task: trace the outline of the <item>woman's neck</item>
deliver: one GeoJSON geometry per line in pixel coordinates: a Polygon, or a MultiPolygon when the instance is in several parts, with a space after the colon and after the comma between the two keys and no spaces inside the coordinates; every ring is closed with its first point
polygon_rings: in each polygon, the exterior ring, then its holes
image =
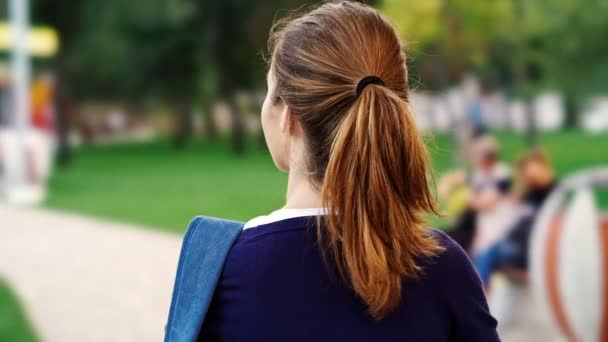
{"type": "Polygon", "coordinates": [[[289,209],[316,208],[322,208],[322,203],[321,196],[318,190],[316,190],[311,181],[311,177],[302,172],[294,171],[290,171],[288,177],[288,181],[286,198],[286,202],[284,208],[289,209]]]}

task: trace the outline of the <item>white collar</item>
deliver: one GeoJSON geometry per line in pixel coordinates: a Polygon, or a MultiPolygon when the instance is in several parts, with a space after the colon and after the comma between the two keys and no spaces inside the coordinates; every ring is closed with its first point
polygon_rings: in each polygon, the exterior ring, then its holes
{"type": "Polygon", "coordinates": [[[245,224],[243,229],[247,229],[275,222],[298,217],[315,216],[324,215],[327,211],[323,208],[314,208],[292,209],[286,209],[285,208],[274,211],[268,215],[256,217],[250,220],[245,224]]]}

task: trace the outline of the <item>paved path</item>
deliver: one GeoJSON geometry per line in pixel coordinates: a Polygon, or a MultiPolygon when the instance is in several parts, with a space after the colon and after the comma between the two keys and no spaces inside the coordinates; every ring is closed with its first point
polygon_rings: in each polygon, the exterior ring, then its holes
{"type": "Polygon", "coordinates": [[[41,341],[55,342],[162,341],[181,239],[178,235],[139,229],[135,226],[101,221],[42,209],[17,209],[0,204],[0,276],[6,280],[19,297],[41,341]]]}
{"type": "MultiPolygon", "coordinates": [[[[177,235],[143,229],[135,226],[116,223],[42,209],[20,209],[0,204],[0,277],[6,280],[19,297],[41,341],[56,342],[105,342],[162,341],[181,238],[177,235]]],[[[529,293],[525,291],[516,298],[516,319],[511,327],[501,333],[504,342],[554,341],[536,315],[529,293]]]]}
{"type": "Polygon", "coordinates": [[[499,332],[503,342],[556,342],[560,341],[552,331],[548,328],[547,323],[535,303],[529,288],[520,287],[512,289],[511,295],[507,297],[511,303],[512,313],[509,325],[499,324],[499,332]]]}

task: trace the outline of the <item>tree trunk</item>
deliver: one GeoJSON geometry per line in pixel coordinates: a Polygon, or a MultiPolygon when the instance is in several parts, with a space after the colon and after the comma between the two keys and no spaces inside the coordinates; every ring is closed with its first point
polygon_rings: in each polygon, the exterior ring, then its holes
{"type": "Polygon", "coordinates": [[[576,128],[578,124],[578,114],[577,112],[578,108],[578,104],[576,98],[570,94],[566,94],[565,97],[566,122],[566,128],[576,128]]]}
{"type": "Polygon", "coordinates": [[[527,143],[529,148],[533,148],[537,146],[538,142],[538,135],[535,118],[534,117],[534,111],[531,104],[527,102],[524,102],[525,114],[527,121],[526,133],[527,137],[527,143]]]}
{"type": "Polygon", "coordinates": [[[203,109],[204,127],[204,134],[208,142],[212,142],[216,140],[217,136],[217,126],[215,121],[213,109],[214,109],[214,102],[209,99],[206,99],[203,104],[202,109],[203,109]]]}
{"type": "Polygon", "coordinates": [[[71,102],[68,89],[66,85],[65,64],[65,58],[63,54],[60,54],[57,58],[56,91],[56,114],[55,118],[57,139],[58,144],[57,149],[56,161],[59,166],[66,167],[70,165],[72,160],[72,154],[69,142],[70,117],[73,117],[72,109],[74,108],[71,102]]]}
{"type": "Polygon", "coordinates": [[[192,108],[191,101],[185,100],[176,106],[177,110],[177,114],[175,120],[175,129],[173,142],[173,146],[179,149],[184,148],[191,138],[193,134],[194,128],[192,113],[192,108]]]}
{"type": "Polygon", "coordinates": [[[235,100],[233,95],[227,97],[229,109],[231,114],[232,128],[232,141],[231,143],[233,152],[239,155],[244,154],[245,150],[245,145],[246,135],[244,121],[240,112],[235,104],[235,100]]]}

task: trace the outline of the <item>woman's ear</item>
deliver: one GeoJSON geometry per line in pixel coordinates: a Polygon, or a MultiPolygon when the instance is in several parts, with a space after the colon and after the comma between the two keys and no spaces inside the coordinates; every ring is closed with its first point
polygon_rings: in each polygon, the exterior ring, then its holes
{"type": "Polygon", "coordinates": [[[281,114],[281,124],[280,122],[281,131],[292,136],[296,136],[300,135],[302,131],[299,122],[296,118],[292,111],[290,106],[286,105],[283,110],[281,114]]]}
{"type": "Polygon", "coordinates": [[[293,114],[289,105],[285,105],[281,113],[280,124],[281,131],[285,134],[294,135],[300,135],[301,129],[298,121],[293,114]]]}
{"type": "Polygon", "coordinates": [[[282,133],[289,133],[290,120],[290,112],[291,114],[290,108],[288,105],[284,105],[280,115],[280,129],[282,133]]]}

